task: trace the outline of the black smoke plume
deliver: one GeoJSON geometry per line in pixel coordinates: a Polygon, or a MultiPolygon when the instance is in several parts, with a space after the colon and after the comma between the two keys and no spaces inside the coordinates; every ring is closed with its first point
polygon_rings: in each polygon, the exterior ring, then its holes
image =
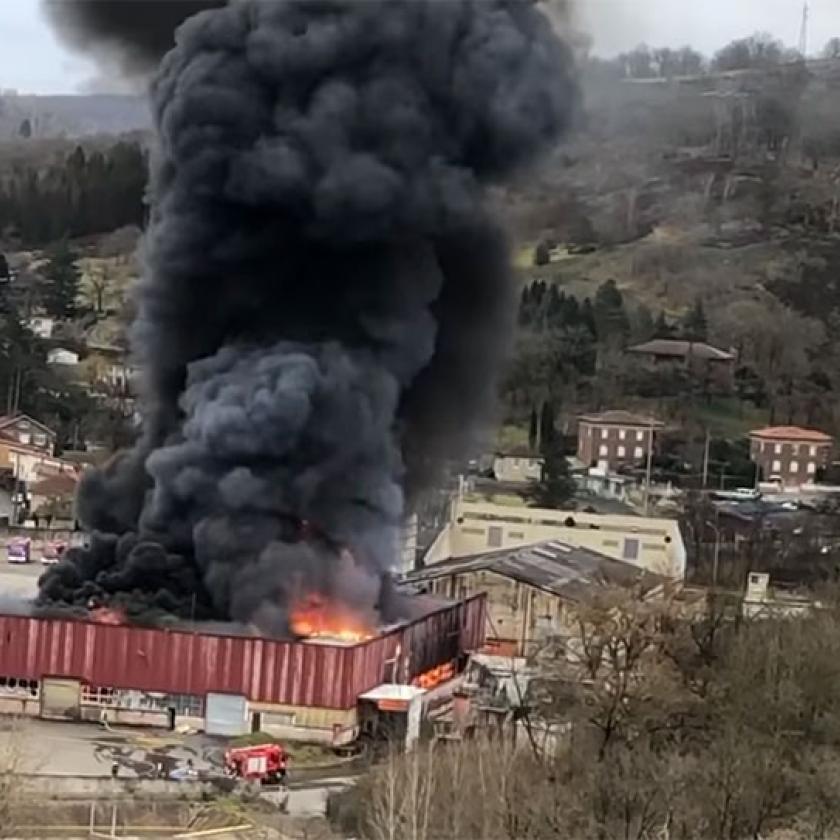
{"type": "Polygon", "coordinates": [[[192,17],[177,31],[177,47],[165,56],[151,90],[159,147],[152,174],[153,205],[132,340],[143,373],[143,435],[135,448],[84,482],[77,502],[81,520],[93,532],[90,549],[72,552],[41,579],[41,601],[110,602],[244,621],[283,631],[288,603],[310,593],[336,598],[373,616],[384,607],[381,582],[395,560],[405,499],[433,477],[440,462],[461,453],[478,418],[488,409],[513,310],[505,239],[483,204],[484,191],[547,149],[566,128],[577,96],[572,55],[534,4],[525,0],[246,0],[192,17]]]}
{"type": "Polygon", "coordinates": [[[144,76],[155,68],[165,53],[174,46],[174,33],[178,25],[199,11],[224,5],[225,0],[41,0],[43,8],[65,42],[78,51],[92,54],[107,63],[116,63],[124,74],[144,76]]]}

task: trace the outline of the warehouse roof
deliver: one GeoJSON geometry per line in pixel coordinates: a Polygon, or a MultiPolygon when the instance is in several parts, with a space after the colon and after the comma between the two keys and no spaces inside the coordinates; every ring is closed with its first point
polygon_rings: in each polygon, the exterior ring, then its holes
{"type": "Polygon", "coordinates": [[[640,586],[645,594],[665,584],[667,578],[592,550],[554,540],[513,549],[491,552],[443,561],[408,574],[404,579],[406,584],[417,584],[452,575],[480,571],[489,571],[535,587],[572,601],[579,601],[597,587],[619,586],[623,587],[640,586]]]}

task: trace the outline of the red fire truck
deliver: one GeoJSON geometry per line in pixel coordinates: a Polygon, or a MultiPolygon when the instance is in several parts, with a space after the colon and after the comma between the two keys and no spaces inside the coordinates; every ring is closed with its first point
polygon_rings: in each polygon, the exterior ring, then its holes
{"type": "Polygon", "coordinates": [[[229,776],[250,781],[257,781],[264,784],[276,784],[285,780],[287,772],[288,755],[281,745],[273,743],[229,749],[225,751],[225,771],[229,776]]]}

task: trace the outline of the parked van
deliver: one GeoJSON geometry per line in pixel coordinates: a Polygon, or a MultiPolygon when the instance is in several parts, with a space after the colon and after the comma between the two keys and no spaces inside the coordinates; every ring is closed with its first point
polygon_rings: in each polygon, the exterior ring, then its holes
{"type": "Polygon", "coordinates": [[[23,537],[18,537],[10,540],[7,544],[7,561],[10,563],[27,563],[31,562],[31,539],[23,537]]]}

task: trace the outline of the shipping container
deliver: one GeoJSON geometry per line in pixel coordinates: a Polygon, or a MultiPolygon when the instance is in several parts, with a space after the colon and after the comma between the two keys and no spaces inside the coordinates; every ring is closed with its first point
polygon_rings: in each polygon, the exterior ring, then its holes
{"type": "Polygon", "coordinates": [[[483,594],[464,601],[449,604],[356,645],[335,645],[163,628],[101,624],[84,620],[8,615],[0,615],[0,678],[41,680],[45,677],[78,679],[91,686],[201,696],[211,693],[243,695],[253,702],[344,709],[354,708],[358,696],[383,682],[407,682],[434,667],[481,647],[485,637],[485,606],[483,594]]]}

